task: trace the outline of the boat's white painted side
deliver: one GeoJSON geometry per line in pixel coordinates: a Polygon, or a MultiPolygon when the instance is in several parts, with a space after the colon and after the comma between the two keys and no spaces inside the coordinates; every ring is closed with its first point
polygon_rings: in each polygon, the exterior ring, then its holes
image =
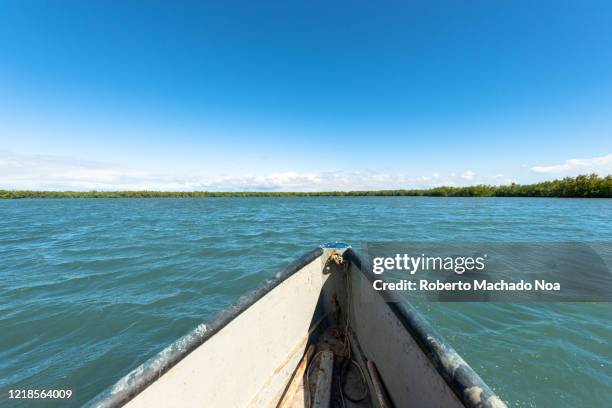
{"type": "Polygon", "coordinates": [[[368,264],[356,253],[350,249],[345,252],[344,256],[349,263],[350,289],[350,325],[364,358],[374,363],[393,403],[398,407],[431,407],[508,408],[505,404],[443,338],[427,322],[414,307],[393,292],[375,291],[372,286],[373,282],[381,277],[374,274],[368,264]]]}
{"type": "Polygon", "coordinates": [[[301,357],[304,352],[313,320],[319,320],[324,316],[314,316],[324,283],[330,275],[322,275],[322,258],[319,256],[273,289],[182,360],[128,403],[128,408],[172,407],[241,407],[254,406],[258,407],[275,406],[301,357]]]}
{"type": "Polygon", "coordinates": [[[433,364],[399,320],[382,297],[373,290],[371,284],[354,265],[349,268],[351,280],[351,305],[350,324],[366,359],[374,362],[395,406],[408,408],[413,407],[425,408],[429,407],[456,408],[464,406],[441,376],[433,364]]]}

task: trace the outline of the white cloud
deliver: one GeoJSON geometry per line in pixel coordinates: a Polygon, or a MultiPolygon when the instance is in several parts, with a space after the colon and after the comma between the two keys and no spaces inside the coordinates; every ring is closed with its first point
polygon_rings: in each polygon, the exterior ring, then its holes
{"type": "Polygon", "coordinates": [[[461,175],[461,179],[462,178],[466,180],[473,180],[476,174],[472,171],[471,170],[467,170],[461,175]]]}
{"type": "Polygon", "coordinates": [[[197,190],[220,191],[314,191],[422,188],[441,186],[458,186],[479,183],[507,183],[513,181],[496,176],[488,177],[477,177],[475,173],[469,170],[459,174],[454,173],[448,174],[434,173],[430,175],[417,175],[382,173],[373,171],[342,172],[284,172],[265,175],[222,176],[216,175],[186,175],[158,174],[102,163],[55,156],[34,156],[0,152],[0,189],[63,190],[74,190],[78,191],[97,190],[101,191],[122,190],[193,191],[197,190]]]}
{"type": "Polygon", "coordinates": [[[535,166],[530,169],[536,173],[551,174],[562,176],[573,176],[581,174],[587,174],[594,173],[602,175],[612,174],[612,154],[607,154],[609,155],[587,159],[571,159],[562,164],[543,166],[535,166]]]}

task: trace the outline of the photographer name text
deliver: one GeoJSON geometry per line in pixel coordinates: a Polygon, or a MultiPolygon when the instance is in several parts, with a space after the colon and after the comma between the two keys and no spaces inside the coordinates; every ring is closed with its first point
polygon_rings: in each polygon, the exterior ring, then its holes
{"type": "Polygon", "coordinates": [[[532,282],[521,280],[517,282],[508,282],[503,280],[493,282],[486,280],[482,280],[447,282],[436,280],[419,279],[418,281],[404,280],[389,282],[381,280],[374,280],[373,284],[373,288],[378,291],[470,291],[474,290],[479,291],[558,291],[562,290],[559,282],[550,282],[543,280],[536,280],[532,282]]]}

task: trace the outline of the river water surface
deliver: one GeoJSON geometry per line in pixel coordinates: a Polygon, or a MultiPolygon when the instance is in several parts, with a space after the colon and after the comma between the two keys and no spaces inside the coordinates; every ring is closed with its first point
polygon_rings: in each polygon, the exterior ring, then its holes
{"type": "MultiPolygon", "coordinates": [[[[86,402],[149,357],[256,286],[303,253],[324,242],[336,240],[347,242],[358,248],[367,241],[438,242],[612,242],[612,199],[577,199],[376,197],[309,197],[296,198],[115,199],[31,200],[0,201],[0,390],[11,388],[71,388],[75,393],[68,406],[77,406],[86,402]]],[[[609,407],[612,400],[612,306],[608,303],[541,303],[419,303],[420,311],[510,407],[609,407]]]]}

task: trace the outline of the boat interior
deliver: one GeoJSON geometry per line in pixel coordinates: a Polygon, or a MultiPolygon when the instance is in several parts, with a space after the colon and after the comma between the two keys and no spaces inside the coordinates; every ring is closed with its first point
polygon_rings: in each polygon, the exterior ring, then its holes
{"type": "Polygon", "coordinates": [[[506,407],[462,358],[430,327],[410,305],[390,298],[383,292],[373,291],[371,282],[374,276],[358,254],[346,245],[332,244],[309,252],[251,293],[243,297],[211,323],[201,325],[131,372],[88,405],[101,408],[121,406],[134,407],[306,407],[462,407],[506,407]]]}
{"type": "MultiPolygon", "coordinates": [[[[323,407],[357,407],[391,406],[379,377],[377,377],[378,392],[374,391],[366,373],[367,367],[355,336],[351,333],[349,312],[350,308],[347,292],[350,286],[348,275],[348,264],[342,258],[341,254],[337,253],[329,257],[323,268],[324,273],[330,276],[324,285],[309,330],[309,334],[303,355],[286,384],[275,407],[282,408],[323,407]],[[383,398],[375,406],[372,401],[373,394],[383,398]]],[[[370,362],[369,370],[376,370],[370,362]]]]}

